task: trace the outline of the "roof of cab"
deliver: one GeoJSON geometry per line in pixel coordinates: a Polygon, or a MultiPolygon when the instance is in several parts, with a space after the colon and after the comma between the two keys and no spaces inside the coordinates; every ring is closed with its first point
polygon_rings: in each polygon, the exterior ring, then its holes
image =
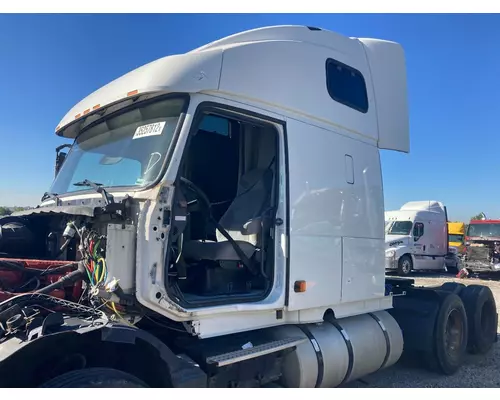
{"type": "Polygon", "coordinates": [[[399,210],[406,211],[427,211],[444,212],[444,204],[441,202],[433,200],[426,201],[411,201],[404,204],[399,210]]]}
{"type": "Polygon", "coordinates": [[[238,33],[207,44],[184,54],[165,57],[147,64],[120,77],[91,94],[74,106],[63,118],[56,129],[58,136],[75,137],[84,126],[106,114],[105,108],[113,104],[114,110],[141,99],[164,93],[186,93],[213,92],[228,93],[250,101],[262,103],[300,115],[304,115],[332,124],[345,131],[363,136],[381,148],[409,151],[408,119],[406,99],[406,72],[404,66],[404,54],[399,44],[382,40],[349,38],[327,30],[302,26],[273,26],[238,33]],[[330,97],[326,85],[325,75],[326,61],[331,57],[360,71],[366,80],[366,88],[370,106],[367,112],[363,113],[336,102],[330,97]]]}

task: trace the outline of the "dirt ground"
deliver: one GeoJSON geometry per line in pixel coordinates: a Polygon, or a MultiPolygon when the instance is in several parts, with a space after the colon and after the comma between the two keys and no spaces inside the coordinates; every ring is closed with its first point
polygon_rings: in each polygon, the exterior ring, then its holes
{"type": "MultiPolygon", "coordinates": [[[[454,376],[443,376],[400,363],[371,375],[362,380],[351,383],[347,387],[400,388],[492,388],[500,387],[500,340],[487,355],[477,356],[468,355],[464,366],[454,376]]],[[[436,286],[448,281],[453,281],[465,284],[480,284],[489,286],[495,297],[498,312],[500,313],[500,273],[494,273],[489,275],[476,276],[465,279],[456,279],[453,275],[443,274],[432,274],[427,275],[415,274],[415,284],[419,286],[436,286]]],[[[496,331],[500,332],[500,322],[496,331]]]]}

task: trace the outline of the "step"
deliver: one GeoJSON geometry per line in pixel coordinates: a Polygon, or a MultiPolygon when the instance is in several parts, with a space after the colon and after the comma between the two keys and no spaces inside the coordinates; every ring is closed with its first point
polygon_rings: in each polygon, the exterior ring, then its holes
{"type": "Polygon", "coordinates": [[[254,358],[262,356],[297,346],[308,340],[305,338],[293,337],[274,341],[253,347],[210,357],[206,360],[208,364],[214,364],[219,367],[228,365],[254,358]]]}

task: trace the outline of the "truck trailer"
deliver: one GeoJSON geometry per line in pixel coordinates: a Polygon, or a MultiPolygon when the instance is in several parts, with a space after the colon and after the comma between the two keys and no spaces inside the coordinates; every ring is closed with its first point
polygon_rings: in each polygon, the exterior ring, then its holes
{"type": "Polygon", "coordinates": [[[55,131],[58,136],[74,141],[67,154],[58,148],[55,179],[37,207],[0,219],[0,387],[339,387],[409,357],[438,372],[451,375],[460,368],[467,352],[487,353],[496,339],[497,315],[495,301],[487,286],[450,284],[429,288],[417,287],[412,279],[385,277],[384,202],[379,149],[410,152],[405,57],[401,45],[390,41],[347,37],[320,28],[304,26],[274,26],[247,31],[217,40],[187,53],[164,57],[125,74],[81,100],[64,116],[55,131]]]}

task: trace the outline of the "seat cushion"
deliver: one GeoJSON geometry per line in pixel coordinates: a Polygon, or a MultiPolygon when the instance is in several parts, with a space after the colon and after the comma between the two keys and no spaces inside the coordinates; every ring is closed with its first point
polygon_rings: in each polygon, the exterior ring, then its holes
{"type": "MultiPolygon", "coordinates": [[[[184,243],[183,250],[183,254],[186,260],[203,260],[226,261],[238,261],[240,258],[229,241],[222,242],[202,241],[188,241],[184,243]]],[[[256,250],[255,246],[248,242],[242,241],[236,241],[236,242],[243,252],[248,258],[252,257],[256,250]]]]}

